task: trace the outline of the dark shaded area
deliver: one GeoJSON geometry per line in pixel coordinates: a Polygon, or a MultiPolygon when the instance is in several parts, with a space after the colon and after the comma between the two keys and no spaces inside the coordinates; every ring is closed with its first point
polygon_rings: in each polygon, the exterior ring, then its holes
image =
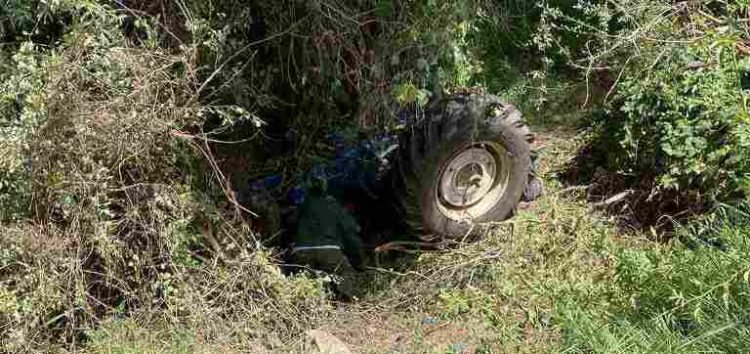
{"type": "MultiPolygon", "coordinates": [[[[67,27],[71,24],[76,14],[69,12],[58,13],[54,16],[50,16],[49,11],[49,6],[46,2],[37,0],[29,0],[26,4],[12,8],[4,6],[0,7],[0,41],[5,45],[16,42],[20,37],[24,37],[34,43],[50,47],[57,45],[62,38],[67,27]]],[[[3,51],[11,52],[13,51],[3,47],[3,51]]]]}
{"type": "Polygon", "coordinates": [[[168,48],[176,48],[180,45],[189,43],[190,38],[190,34],[187,28],[187,20],[182,12],[179,8],[178,2],[170,0],[115,0],[114,3],[125,15],[123,23],[123,32],[129,39],[135,43],[140,43],[148,39],[148,33],[138,26],[136,20],[152,19],[158,30],[158,40],[161,47],[168,48]]]}

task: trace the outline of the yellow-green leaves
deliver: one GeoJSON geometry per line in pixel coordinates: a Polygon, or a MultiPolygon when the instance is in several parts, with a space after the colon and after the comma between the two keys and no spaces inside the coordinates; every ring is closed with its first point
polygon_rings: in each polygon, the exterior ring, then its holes
{"type": "Polygon", "coordinates": [[[403,106],[416,104],[419,107],[424,107],[428,103],[430,95],[429,90],[421,89],[410,82],[406,82],[395,86],[393,90],[393,96],[399,104],[403,106]]]}

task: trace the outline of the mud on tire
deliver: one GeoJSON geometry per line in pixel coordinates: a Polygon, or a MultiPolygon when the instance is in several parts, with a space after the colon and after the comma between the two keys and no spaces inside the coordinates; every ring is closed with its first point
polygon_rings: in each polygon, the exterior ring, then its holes
{"type": "Polygon", "coordinates": [[[522,115],[514,106],[504,103],[497,97],[489,95],[462,95],[448,97],[432,105],[425,113],[423,118],[400,138],[400,160],[398,171],[402,188],[400,203],[408,228],[425,238],[438,239],[459,239],[470,235],[476,223],[503,220],[512,216],[526,188],[532,171],[531,148],[533,137],[530,130],[521,120],[522,115]]]}

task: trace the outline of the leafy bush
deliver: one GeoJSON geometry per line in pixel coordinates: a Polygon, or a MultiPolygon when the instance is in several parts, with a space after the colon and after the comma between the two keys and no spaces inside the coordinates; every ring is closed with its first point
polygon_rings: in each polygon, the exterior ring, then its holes
{"type": "Polygon", "coordinates": [[[8,74],[0,85],[0,220],[7,220],[27,215],[30,211],[31,192],[30,165],[26,155],[29,149],[28,141],[40,124],[46,119],[46,94],[45,90],[47,81],[46,64],[49,59],[37,53],[34,44],[28,42],[23,44],[12,58],[14,69],[12,73],[8,74]]]}
{"type": "MultiPolygon", "coordinates": [[[[746,24],[737,21],[747,10],[737,1],[669,4],[657,1],[648,2],[624,3],[614,8],[604,5],[589,4],[583,11],[601,19],[601,23],[595,26],[565,25],[568,31],[583,31],[592,41],[580,55],[585,65],[578,65],[586,70],[587,80],[594,69],[609,73],[615,82],[603,93],[603,110],[592,118],[594,137],[590,147],[604,155],[600,160],[588,159],[588,163],[616,174],[627,181],[624,187],[645,189],[649,200],[662,200],[656,195],[664,195],[664,200],[686,195],[685,201],[701,206],[711,205],[716,202],[742,199],[748,184],[748,134],[747,79],[750,56],[744,41],[747,36],[746,24]]],[[[563,16],[560,22],[576,22],[563,16]]]]}
{"type": "Polygon", "coordinates": [[[667,48],[653,68],[629,75],[619,84],[617,96],[622,102],[619,111],[605,116],[599,123],[608,139],[615,139],[621,143],[619,150],[612,151],[611,166],[622,166],[621,171],[654,179],[660,187],[679,190],[696,190],[703,194],[700,198],[706,201],[727,200],[742,193],[750,178],[750,121],[746,103],[746,94],[741,83],[750,63],[750,59],[736,50],[739,40],[735,33],[717,33],[683,48],[667,48]]]}

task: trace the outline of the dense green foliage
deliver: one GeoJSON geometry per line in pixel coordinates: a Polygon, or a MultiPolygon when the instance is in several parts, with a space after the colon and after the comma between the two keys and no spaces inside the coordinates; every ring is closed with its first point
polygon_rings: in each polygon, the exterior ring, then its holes
{"type": "MultiPolygon", "coordinates": [[[[50,43],[39,42],[23,22],[14,24],[7,45],[15,50],[2,70],[0,89],[0,150],[2,154],[0,169],[0,250],[0,343],[4,352],[45,351],[49,345],[77,347],[87,331],[108,316],[143,315],[159,309],[178,318],[188,318],[197,304],[237,297],[245,299],[219,311],[218,316],[278,324],[282,329],[294,324],[279,322],[253,307],[261,299],[274,297],[304,307],[303,303],[313,304],[306,313],[322,310],[323,290],[316,280],[283,277],[262,251],[256,252],[255,234],[226,206],[221,180],[214,178],[201,155],[209,151],[187,131],[198,131],[203,122],[202,109],[189,76],[197,64],[188,53],[175,53],[146,40],[136,44],[123,29],[125,16],[107,5],[91,1],[59,1],[52,10],[42,1],[30,10],[36,24],[51,16],[68,17],[60,36],[50,43]],[[244,291],[246,286],[267,289],[262,295],[244,291]],[[233,260],[235,266],[216,267],[219,259],[233,260]],[[209,288],[225,283],[219,294],[209,288]]],[[[135,28],[149,34],[148,22],[139,22],[135,28]]],[[[204,312],[195,321],[213,321],[204,312]]]]}
{"type": "Polygon", "coordinates": [[[630,168],[628,172],[655,178],[661,187],[685,190],[693,189],[703,194],[702,198],[710,201],[725,200],[742,195],[742,188],[747,185],[750,173],[748,169],[750,121],[748,117],[745,79],[750,60],[743,44],[744,29],[731,20],[737,13],[730,11],[723,20],[711,19],[697,15],[685,23],[666,25],[660,31],[679,34],[675,36],[664,34],[661,39],[683,42],[679,45],[659,45],[644,43],[644,51],[653,52],[643,56],[654,61],[651,67],[637,69],[622,80],[618,87],[617,97],[622,103],[618,107],[621,113],[612,113],[602,123],[611,137],[620,139],[622,149],[615,151],[611,162],[630,168]],[[684,26],[691,26],[692,33],[681,33],[684,26]]]}
{"type": "Polygon", "coordinates": [[[608,170],[626,177],[630,184],[649,190],[652,195],[664,192],[676,192],[694,203],[711,206],[718,201],[735,201],[743,198],[748,181],[748,165],[747,72],[750,53],[745,43],[749,33],[746,24],[737,20],[746,15],[747,6],[740,2],[713,1],[672,5],[650,2],[641,7],[623,7],[609,14],[613,19],[597,31],[586,31],[594,40],[593,48],[588,54],[589,68],[602,67],[616,77],[613,86],[606,94],[602,111],[594,116],[593,127],[596,137],[591,145],[601,148],[605,158],[596,161],[608,170]],[[619,25],[613,27],[614,18],[619,25]]]}

